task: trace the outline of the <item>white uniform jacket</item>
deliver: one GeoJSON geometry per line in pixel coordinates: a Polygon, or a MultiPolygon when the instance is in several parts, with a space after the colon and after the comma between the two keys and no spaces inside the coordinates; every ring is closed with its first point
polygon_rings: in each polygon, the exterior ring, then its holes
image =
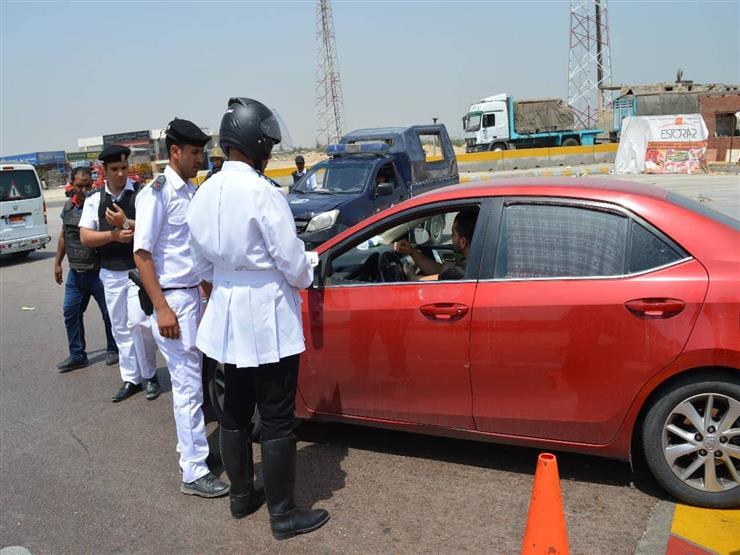
{"type": "Polygon", "coordinates": [[[293,217],[284,194],[245,163],[226,161],[220,172],[205,181],[189,205],[187,216],[196,271],[201,278],[213,283],[213,291],[198,332],[197,347],[211,358],[240,367],[251,367],[274,362],[305,350],[298,290],[306,288],[313,282],[313,272],[303,244],[297,237],[293,217]]]}

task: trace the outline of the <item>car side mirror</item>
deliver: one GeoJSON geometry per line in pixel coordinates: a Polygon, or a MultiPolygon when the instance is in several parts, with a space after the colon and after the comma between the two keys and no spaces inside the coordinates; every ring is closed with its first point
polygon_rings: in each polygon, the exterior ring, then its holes
{"type": "Polygon", "coordinates": [[[393,184],[388,182],[385,182],[377,184],[376,189],[376,196],[387,196],[392,194],[394,189],[393,184]]]}

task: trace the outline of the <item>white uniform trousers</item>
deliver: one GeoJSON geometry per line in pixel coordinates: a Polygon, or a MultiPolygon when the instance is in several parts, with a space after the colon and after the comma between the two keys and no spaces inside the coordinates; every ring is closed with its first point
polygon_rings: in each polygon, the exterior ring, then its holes
{"type": "Polygon", "coordinates": [[[152,333],[151,322],[141,309],[138,298],[138,287],[128,279],[128,270],[118,271],[103,269],[99,273],[104,287],[106,303],[111,323],[112,332],[119,350],[119,366],[122,381],[138,384],[144,379],[152,378],[156,372],[156,347],[152,333]]]}
{"type": "Polygon", "coordinates": [[[200,290],[196,287],[191,289],[177,289],[164,292],[167,302],[177,316],[181,335],[179,340],[166,339],[160,335],[155,313],[152,317],[152,329],[156,343],[166,362],[171,377],[173,406],[178,440],[177,449],[180,455],[180,467],[183,472],[183,481],[187,483],[195,481],[209,472],[205,461],[209,453],[204,416],[201,408],[203,401],[202,376],[202,355],[196,346],[197,329],[202,313],[200,290]]]}

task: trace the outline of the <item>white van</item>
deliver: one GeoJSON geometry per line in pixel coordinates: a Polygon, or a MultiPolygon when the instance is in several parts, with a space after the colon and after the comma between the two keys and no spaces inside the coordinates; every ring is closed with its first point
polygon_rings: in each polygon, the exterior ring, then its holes
{"type": "Polygon", "coordinates": [[[28,164],[1,164],[0,169],[0,255],[11,254],[18,258],[23,258],[36,249],[44,248],[50,240],[47,224],[46,206],[42,193],[38,177],[33,166],[28,164]]]}

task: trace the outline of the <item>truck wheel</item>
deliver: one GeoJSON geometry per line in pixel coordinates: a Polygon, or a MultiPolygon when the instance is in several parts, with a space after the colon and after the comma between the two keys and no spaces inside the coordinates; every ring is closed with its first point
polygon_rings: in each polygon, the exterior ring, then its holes
{"type": "Polygon", "coordinates": [[[578,140],[579,139],[573,138],[572,137],[566,139],[562,142],[562,146],[568,147],[573,146],[579,146],[580,144],[578,140]]]}
{"type": "Polygon", "coordinates": [[[502,143],[498,142],[500,143],[492,143],[489,148],[490,151],[496,151],[496,152],[500,151],[504,151],[508,149],[507,145],[506,143],[502,143]]]}
{"type": "MultiPolygon", "coordinates": [[[[225,378],[222,364],[217,363],[208,376],[208,394],[210,398],[214,412],[219,422],[219,424],[222,420],[223,414],[223,407],[225,395],[225,378]]],[[[256,406],[254,412],[252,419],[252,432],[251,434],[252,442],[259,442],[261,437],[261,417],[256,406]]]]}
{"type": "Polygon", "coordinates": [[[665,392],[647,411],[642,430],[642,440],[646,461],[656,480],[674,497],[689,504],[715,508],[727,508],[740,506],[740,380],[721,374],[710,374],[700,378],[693,377],[678,382],[665,392]]]}

